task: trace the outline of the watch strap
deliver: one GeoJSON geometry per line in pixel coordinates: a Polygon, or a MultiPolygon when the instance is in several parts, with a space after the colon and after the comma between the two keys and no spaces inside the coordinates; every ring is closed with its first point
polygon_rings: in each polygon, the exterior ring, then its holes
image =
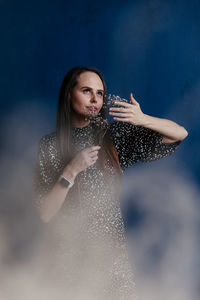
{"type": "Polygon", "coordinates": [[[74,182],[69,181],[65,176],[61,175],[59,178],[59,181],[61,185],[67,188],[71,188],[73,186],[74,182]]]}

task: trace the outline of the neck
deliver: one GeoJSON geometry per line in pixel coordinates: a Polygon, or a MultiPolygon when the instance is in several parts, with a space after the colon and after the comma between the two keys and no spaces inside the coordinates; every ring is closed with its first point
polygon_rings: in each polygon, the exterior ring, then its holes
{"type": "Polygon", "coordinates": [[[72,126],[75,127],[81,128],[87,126],[90,122],[90,120],[86,120],[85,117],[79,118],[81,117],[77,116],[73,115],[72,122],[72,126]]]}

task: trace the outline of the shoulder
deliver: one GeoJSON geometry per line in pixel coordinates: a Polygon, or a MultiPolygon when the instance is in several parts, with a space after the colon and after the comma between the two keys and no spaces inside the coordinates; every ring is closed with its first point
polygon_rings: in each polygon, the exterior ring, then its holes
{"type": "Polygon", "coordinates": [[[125,122],[115,121],[110,123],[109,123],[108,127],[111,129],[115,129],[120,128],[120,129],[125,128],[127,128],[131,126],[135,126],[134,125],[130,125],[132,124],[125,122]]]}
{"type": "Polygon", "coordinates": [[[39,142],[40,145],[45,146],[49,146],[55,143],[57,139],[56,132],[52,132],[52,133],[47,134],[41,137],[40,141],[39,142]]]}
{"type": "Polygon", "coordinates": [[[126,122],[121,122],[117,121],[119,122],[111,122],[109,125],[109,130],[113,136],[121,136],[126,135],[124,136],[129,136],[129,135],[141,138],[141,137],[154,136],[162,136],[161,134],[153,130],[142,126],[136,125],[131,124],[126,122]]]}
{"type": "Polygon", "coordinates": [[[56,132],[52,132],[52,133],[42,136],[39,143],[38,151],[39,159],[43,162],[47,163],[49,165],[47,166],[51,166],[54,168],[60,168],[62,161],[60,154],[58,143],[58,140],[56,132]]]}
{"type": "Polygon", "coordinates": [[[133,133],[138,131],[138,129],[136,125],[133,125],[129,123],[125,122],[121,122],[117,121],[118,122],[111,122],[108,127],[110,132],[113,137],[118,137],[127,136],[131,134],[132,135],[133,133]]]}
{"type": "Polygon", "coordinates": [[[46,153],[50,151],[52,151],[52,150],[57,148],[57,137],[56,132],[52,132],[52,133],[47,134],[41,137],[40,141],[39,142],[39,150],[40,152],[44,152],[46,153]]]}

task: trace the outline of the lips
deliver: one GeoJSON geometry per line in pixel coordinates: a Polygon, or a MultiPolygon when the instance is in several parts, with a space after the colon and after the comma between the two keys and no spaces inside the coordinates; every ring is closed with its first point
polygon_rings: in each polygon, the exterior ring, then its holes
{"type": "Polygon", "coordinates": [[[91,106],[87,108],[91,111],[96,111],[97,109],[97,107],[93,106],[91,106]]]}

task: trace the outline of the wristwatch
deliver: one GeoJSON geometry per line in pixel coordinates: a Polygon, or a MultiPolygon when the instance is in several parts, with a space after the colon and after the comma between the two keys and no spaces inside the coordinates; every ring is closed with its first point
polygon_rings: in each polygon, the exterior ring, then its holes
{"type": "Polygon", "coordinates": [[[62,175],[59,177],[59,183],[63,186],[70,189],[73,185],[74,183],[75,182],[70,182],[67,178],[62,175]]]}

